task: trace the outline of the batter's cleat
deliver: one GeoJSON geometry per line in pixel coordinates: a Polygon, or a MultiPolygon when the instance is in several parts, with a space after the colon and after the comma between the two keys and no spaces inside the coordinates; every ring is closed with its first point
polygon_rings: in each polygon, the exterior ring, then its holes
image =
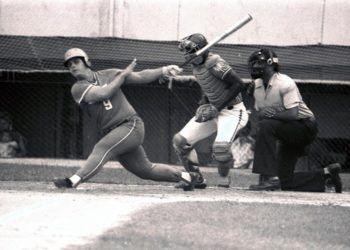
{"type": "MultiPolygon", "coordinates": [[[[202,176],[202,178],[198,178],[200,179],[194,184],[194,188],[197,189],[205,189],[207,187],[207,183],[206,178],[205,180],[202,176]]],[[[183,181],[179,181],[181,182],[176,183],[174,187],[177,188],[182,188],[182,189],[189,184],[183,181]]]]}
{"type": "Polygon", "coordinates": [[[190,181],[186,179],[182,178],[181,177],[181,181],[185,183],[185,185],[181,188],[185,191],[194,191],[196,181],[197,183],[200,177],[200,174],[195,172],[189,172],[189,174],[191,178],[191,180],[190,181]]]}
{"type": "Polygon", "coordinates": [[[73,188],[73,185],[70,179],[68,178],[61,179],[57,178],[56,177],[53,181],[55,186],[58,188],[73,188]]]}
{"type": "Polygon", "coordinates": [[[225,177],[219,177],[219,181],[217,185],[218,187],[229,188],[231,183],[231,176],[229,175],[225,177]]]}
{"type": "Polygon", "coordinates": [[[342,193],[342,182],[339,174],[340,174],[341,169],[341,165],[339,163],[335,163],[328,166],[327,167],[329,174],[328,182],[326,179],[326,183],[327,185],[327,181],[329,186],[329,182],[334,186],[336,194],[337,193],[342,193]],[[329,180],[330,178],[330,181],[329,180]]]}

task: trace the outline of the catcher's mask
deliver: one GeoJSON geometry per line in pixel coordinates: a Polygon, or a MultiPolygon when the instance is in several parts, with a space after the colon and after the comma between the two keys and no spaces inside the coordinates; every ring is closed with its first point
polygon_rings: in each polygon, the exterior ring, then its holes
{"type": "MultiPolygon", "coordinates": [[[[196,52],[205,47],[208,43],[206,39],[203,35],[199,33],[195,33],[182,39],[180,42],[178,47],[181,52],[183,52],[186,60],[193,58],[196,52]]],[[[207,51],[200,56],[192,61],[193,64],[199,64],[203,63],[208,54],[208,51],[207,51]]]]}
{"type": "Polygon", "coordinates": [[[277,73],[279,70],[278,58],[276,54],[276,53],[269,49],[264,48],[254,52],[251,54],[248,60],[248,70],[253,80],[254,79],[261,78],[263,75],[267,66],[273,66],[273,68],[277,73]]]}
{"type": "Polygon", "coordinates": [[[89,58],[85,51],[79,48],[72,48],[68,50],[67,50],[64,56],[64,66],[67,67],[67,62],[73,58],[81,58],[87,67],[91,68],[91,63],[89,60],[89,58]]]}

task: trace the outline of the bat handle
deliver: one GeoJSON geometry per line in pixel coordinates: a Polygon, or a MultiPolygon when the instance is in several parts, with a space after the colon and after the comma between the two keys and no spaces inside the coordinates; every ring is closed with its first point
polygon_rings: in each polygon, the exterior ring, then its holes
{"type": "MultiPolygon", "coordinates": [[[[189,59],[185,61],[185,62],[178,66],[181,68],[182,68],[193,60],[195,57],[190,59],[189,59]]],[[[172,90],[173,83],[173,79],[171,77],[168,83],[168,89],[171,90],[172,90]]]]}

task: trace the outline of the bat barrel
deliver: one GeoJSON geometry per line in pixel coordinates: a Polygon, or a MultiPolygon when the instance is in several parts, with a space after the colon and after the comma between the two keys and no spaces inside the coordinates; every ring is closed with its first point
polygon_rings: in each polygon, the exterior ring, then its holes
{"type": "Polygon", "coordinates": [[[212,41],[204,47],[203,48],[196,52],[196,56],[198,56],[202,54],[211,47],[215,45],[219,42],[227,37],[233,33],[241,28],[253,19],[251,15],[249,13],[247,16],[242,19],[238,22],[233,25],[233,26],[220,36],[212,41]]]}

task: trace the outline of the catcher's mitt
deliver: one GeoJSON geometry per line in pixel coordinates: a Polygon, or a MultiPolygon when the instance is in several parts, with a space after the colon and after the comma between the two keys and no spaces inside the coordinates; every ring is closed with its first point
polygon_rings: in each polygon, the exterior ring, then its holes
{"type": "Polygon", "coordinates": [[[199,106],[196,112],[195,119],[195,121],[201,123],[201,122],[205,122],[209,120],[213,119],[217,117],[219,112],[215,106],[211,104],[204,104],[200,106],[199,106]]]}

